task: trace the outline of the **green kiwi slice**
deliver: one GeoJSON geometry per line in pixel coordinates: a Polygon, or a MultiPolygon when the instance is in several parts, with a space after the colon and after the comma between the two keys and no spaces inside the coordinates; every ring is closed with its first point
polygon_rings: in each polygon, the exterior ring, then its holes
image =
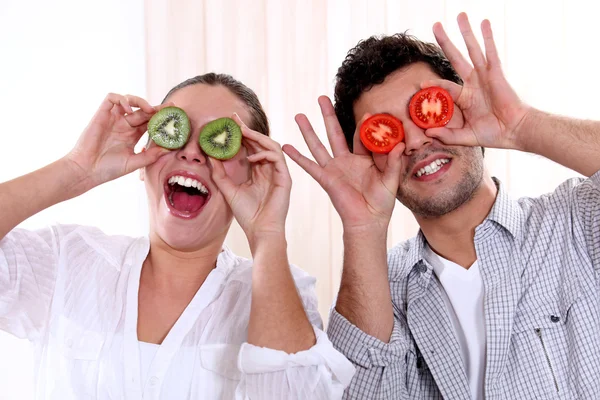
{"type": "Polygon", "coordinates": [[[229,118],[220,118],[206,124],[200,133],[199,138],[199,143],[204,152],[211,157],[222,160],[230,159],[235,156],[241,147],[242,135],[241,129],[233,119],[229,118]]]}
{"type": "Polygon", "coordinates": [[[185,145],[189,137],[190,131],[190,123],[185,111],[177,107],[166,107],[157,112],[150,120],[148,124],[148,132],[151,139],[159,146],[169,149],[177,149],[185,145]]]}

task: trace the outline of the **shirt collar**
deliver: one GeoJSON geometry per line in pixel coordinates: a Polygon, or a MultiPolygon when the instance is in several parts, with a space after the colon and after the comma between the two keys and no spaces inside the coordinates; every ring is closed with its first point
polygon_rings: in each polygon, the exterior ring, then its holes
{"type": "MultiPolygon", "coordinates": [[[[493,221],[508,231],[514,238],[518,238],[520,233],[522,221],[522,215],[519,203],[508,195],[504,186],[496,177],[492,178],[498,189],[497,195],[493,206],[485,220],[483,221],[482,226],[488,220],[493,221]]],[[[425,253],[426,239],[420,228],[417,236],[409,241],[409,248],[406,257],[406,264],[409,268],[408,271],[425,259],[425,253]]]]}
{"type": "Polygon", "coordinates": [[[496,184],[498,191],[494,204],[486,219],[490,220],[495,222],[504,228],[515,238],[519,237],[522,224],[522,216],[521,209],[518,202],[510,197],[506,191],[504,185],[496,178],[492,178],[496,184]]]}

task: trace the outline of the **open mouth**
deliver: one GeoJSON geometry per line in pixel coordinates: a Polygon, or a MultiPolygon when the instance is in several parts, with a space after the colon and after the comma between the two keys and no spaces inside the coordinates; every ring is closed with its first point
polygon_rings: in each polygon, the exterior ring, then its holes
{"type": "Polygon", "coordinates": [[[177,174],[169,177],[165,183],[165,197],[171,211],[174,211],[175,214],[184,217],[191,217],[196,215],[206,204],[210,197],[210,192],[206,186],[201,182],[188,176],[177,174]]]}

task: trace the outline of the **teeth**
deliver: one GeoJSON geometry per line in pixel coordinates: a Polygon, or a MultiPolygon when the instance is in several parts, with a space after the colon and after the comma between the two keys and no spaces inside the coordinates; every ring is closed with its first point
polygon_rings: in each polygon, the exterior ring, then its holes
{"type": "Polygon", "coordinates": [[[204,194],[208,194],[208,189],[200,182],[194,179],[181,176],[172,176],[168,181],[168,185],[178,184],[182,186],[188,187],[192,187],[197,188],[200,192],[204,194]]]}
{"type": "Polygon", "coordinates": [[[419,177],[425,175],[429,175],[434,173],[438,171],[442,166],[450,161],[449,159],[438,159],[436,160],[417,171],[416,176],[419,177]]]}

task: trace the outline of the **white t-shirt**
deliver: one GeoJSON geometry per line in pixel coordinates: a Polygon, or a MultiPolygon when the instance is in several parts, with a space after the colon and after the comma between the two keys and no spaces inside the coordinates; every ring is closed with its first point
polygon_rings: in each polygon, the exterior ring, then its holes
{"type": "Polygon", "coordinates": [[[484,389],[486,342],[484,307],[484,291],[483,284],[477,260],[468,270],[446,259],[433,252],[430,247],[426,245],[425,258],[431,265],[444,290],[444,297],[456,335],[461,348],[461,353],[468,379],[472,398],[478,400],[484,398],[484,389]]]}
{"type": "Polygon", "coordinates": [[[340,399],[354,372],[354,367],[344,356],[335,350],[322,330],[315,291],[315,280],[296,267],[291,268],[300,295],[317,337],[317,343],[308,350],[294,354],[251,345],[246,342],[251,299],[252,262],[224,249],[218,257],[217,264],[161,344],[149,355],[137,339],[137,320],[139,281],[142,264],[149,251],[149,239],[106,235],[96,228],[59,225],[35,232],[15,229],[0,241],[0,329],[29,340],[35,345],[36,371],[36,399],[156,399],[288,399],[293,398],[340,399]]]}

